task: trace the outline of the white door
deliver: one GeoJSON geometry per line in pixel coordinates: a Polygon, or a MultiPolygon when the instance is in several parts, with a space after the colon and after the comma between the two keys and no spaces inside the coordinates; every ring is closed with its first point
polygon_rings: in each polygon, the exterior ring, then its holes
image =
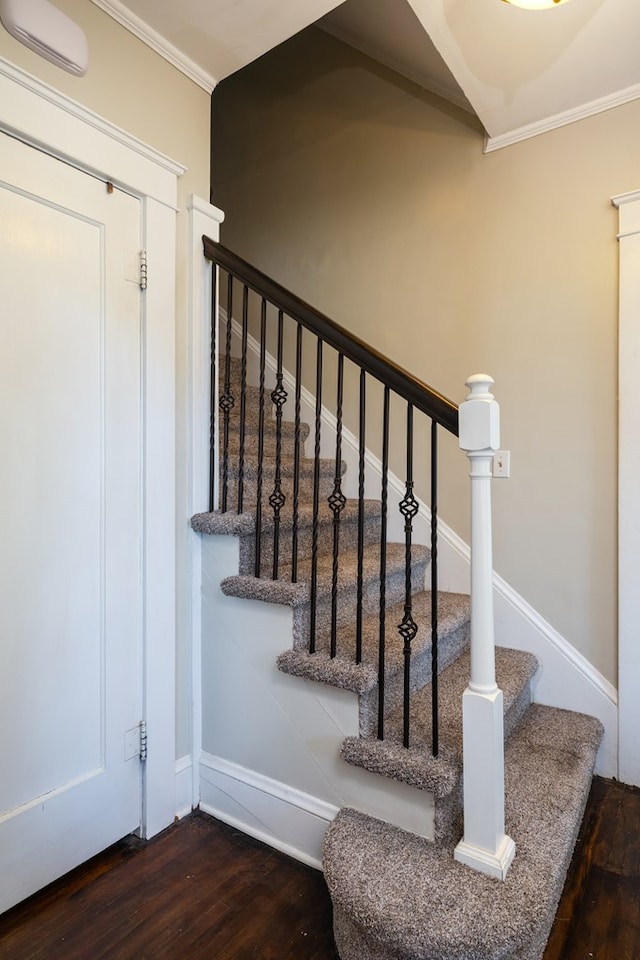
{"type": "Polygon", "coordinates": [[[141,819],[141,766],[136,750],[136,728],[141,718],[141,366],[140,289],[129,269],[140,244],[140,201],[117,190],[109,193],[104,183],[0,133],[0,911],[12,905],[139,826],[141,819]]]}

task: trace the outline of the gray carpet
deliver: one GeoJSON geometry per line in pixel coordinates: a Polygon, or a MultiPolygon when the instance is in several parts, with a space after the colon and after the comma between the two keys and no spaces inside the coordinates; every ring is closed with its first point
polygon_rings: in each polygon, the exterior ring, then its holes
{"type": "Polygon", "coordinates": [[[506,746],[505,758],[506,780],[506,829],[517,845],[516,857],[504,883],[478,874],[453,859],[451,843],[432,843],[351,809],[342,809],[325,837],[323,867],[333,902],[336,940],[342,960],[516,960],[541,960],[584,810],[602,729],[593,718],[534,704],[506,746]]]}
{"type": "MultiPolygon", "coordinates": [[[[332,612],[333,514],[326,502],[335,480],[335,460],[322,460],[320,468],[315,654],[309,654],[311,557],[313,538],[313,462],[301,456],[297,581],[292,583],[293,529],[292,497],[295,432],[292,422],[283,421],[281,473],[286,500],[280,516],[277,575],[274,580],[274,515],[268,501],[274,485],[276,430],[268,394],[265,408],[260,577],[255,577],[259,390],[249,387],[243,470],[239,468],[239,401],[235,403],[229,423],[226,469],[228,513],[200,513],[191,520],[194,531],[239,537],[239,572],[220,584],[226,595],[289,605],[293,608],[293,635],[277,661],[283,672],[354,691],[360,698],[359,736],[345,739],[341,755],[346,762],[431,792],[435,805],[435,842],[429,842],[351,809],[342,810],[326,834],[323,865],[334,905],[334,931],[341,960],[541,960],[588,793],[602,728],[593,718],[530,704],[531,682],[538,667],[534,656],[513,650],[496,650],[497,681],[504,694],[507,831],[517,843],[517,856],[503,884],[453,861],[453,847],[462,834],[462,762],[461,697],[469,676],[469,598],[456,594],[439,594],[439,670],[440,750],[437,759],[431,754],[431,594],[423,589],[431,552],[425,547],[413,546],[411,576],[413,615],[418,627],[411,654],[410,748],[402,746],[403,657],[398,625],[403,618],[405,594],[404,544],[388,544],[385,586],[384,740],[377,738],[380,616],[380,502],[368,499],[364,504],[364,577],[361,663],[355,663],[358,547],[358,503],[348,500],[341,515],[337,602],[332,612]],[[336,657],[329,656],[332,613],[337,620],[336,657]],[[244,510],[236,513],[240,473],[244,482],[244,510]]],[[[240,367],[236,360],[231,365],[231,389],[238,398],[240,367]]],[[[301,426],[301,443],[309,434],[308,426],[301,426]]]]}

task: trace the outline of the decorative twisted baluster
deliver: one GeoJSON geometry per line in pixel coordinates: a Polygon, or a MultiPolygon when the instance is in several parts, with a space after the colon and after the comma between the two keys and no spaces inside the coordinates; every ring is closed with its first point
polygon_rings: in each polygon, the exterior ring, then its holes
{"type": "Polygon", "coordinates": [[[281,464],[282,442],[282,408],[287,399],[288,395],[283,386],[282,354],[283,348],[283,311],[278,311],[278,318],[277,361],[276,385],[270,396],[275,407],[276,425],[276,454],[274,488],[269,498],[269,502],[274,512],[273,570],[271,575],[274,580],[278,579],[280,518],[282,508],[286,502],[286,498],[282,490],[281,464]]]}
{"type": "Polygon", "coordinates": [[[225,357],[224,388],[219,403],[223,413],[223,468],[221,509],[223,513],[227,511],[228,495],[229,451],[229,427],[230,413],[235,403],[230,386],[231,348],[233,295],[233,276],[229,273],[227,292],[227,313],[225,357]]]}
{"type": "Polygon", "coordinates": [[[331,605],[331,630],[330,653],[331,658],[335,658],[337,645],[337,596],[338,588],[340,515],[346,503],[346,498],[341,489],[342,477],[342,418],[343,396],[343,379],[344,359],[343,355],[339,353],[338,358],[337,391],[336,416],[336,452],[334,486],[333,490],[328,500],[329,505],[333,513],[333,555],[331,605]]]}
{"type": "Polygon", "coordinates": [[[399,509],[405,520],[405,592],[404,615],[398,630],[404,641],[403,651],[404,665],[403,739],[404,747],[409,747],[410,727],[410,686],[411,646],[418,629],[412,615],[412,588],[411,563],[413,519],[418,511],[418,503],[413,493],[413,407],[408,403],[407,410],[406,469],[406,490],[404,498],[399,502],[399,509]]]}

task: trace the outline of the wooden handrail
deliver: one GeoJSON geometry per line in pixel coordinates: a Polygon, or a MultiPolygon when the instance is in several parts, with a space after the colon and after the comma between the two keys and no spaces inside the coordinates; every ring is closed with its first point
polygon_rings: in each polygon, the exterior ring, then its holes
{"type": "Polygon", "coordinates": [[[259,295],[272,303],[357,365],[442,426],[454,435],[458,436],[458,409],[457,405],[339,325],[222,245],[207,236],[203,236],[204,255],[207,259],[221,267],[259,295]]]}

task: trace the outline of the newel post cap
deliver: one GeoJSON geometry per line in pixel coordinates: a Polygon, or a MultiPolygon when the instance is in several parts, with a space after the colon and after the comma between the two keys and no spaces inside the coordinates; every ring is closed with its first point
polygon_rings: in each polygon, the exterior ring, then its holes
{"type": "Polygon", "coordinates": [[[466,382],[469,392],[465,400],[459,407],[459,447],[468,452],[487,450],[496,451],[500,445],[500,428],[499,405],[489,390],[495,381],[487,374],[477,374],[470,377],[466,382]]]}

